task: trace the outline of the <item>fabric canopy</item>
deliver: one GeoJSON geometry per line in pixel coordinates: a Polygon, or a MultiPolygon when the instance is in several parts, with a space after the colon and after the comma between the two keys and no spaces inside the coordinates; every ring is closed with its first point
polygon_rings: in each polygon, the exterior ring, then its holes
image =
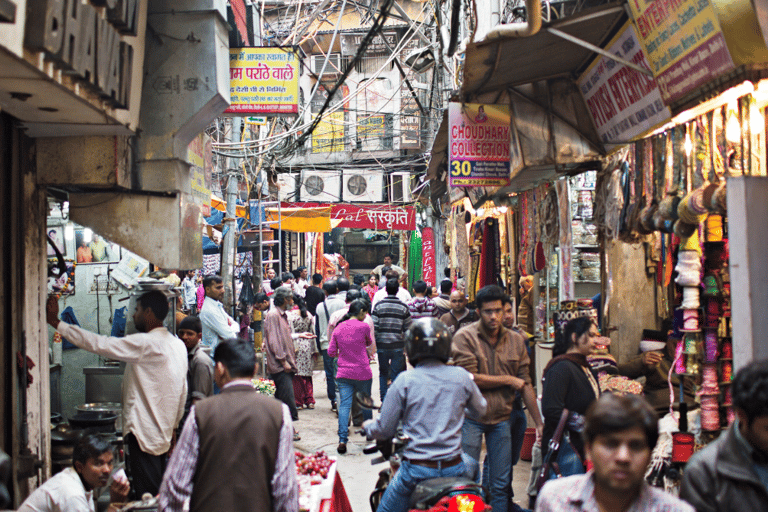
{"type": "Polygon", "coordinates": [[[326,207],[308,208],[283,208],[278,212],[278,208],[266,208],[266,215],[267,221],[280,221],[280,227],[283,231],[287,231],[305,233],[309,232],[322,233],[329,232],[334,227],[338,225],[341,221],[331,220],[331,206],[326,207]]]}
{"type": "MultiPolygon", "coordinates": [[[[226,212],[227,202],[219,198],[214,195],[211,195],[211,207],[222,212],[226,212]]],[[[246,218],[246,206],[236,205],[236,217],[246,218]]]]}

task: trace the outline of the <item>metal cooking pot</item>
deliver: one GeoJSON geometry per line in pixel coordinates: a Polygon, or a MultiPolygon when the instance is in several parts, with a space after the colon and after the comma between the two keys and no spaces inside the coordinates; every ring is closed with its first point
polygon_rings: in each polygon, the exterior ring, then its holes
{"type": "Polygon", "coordinates": [[[117,416],[116,423],[116,431],[122,432],[123,428],[122,415],[122,406],[120,403],[112,402],[99,402],[97,403],[89,403],[81,405],[77,407],[78,412],[96,412],[109,414],[113,414],[117,416]]]}
{"type": "Polygon", "coordinates": [[[88,429],[93,432],[110,433],[115,432],[115,424],[117,419],[117,415],[108,412],[98,411],[90,411],[86,412],[80,412],[68,420],[70,424],[79,428],[88,429]]]}

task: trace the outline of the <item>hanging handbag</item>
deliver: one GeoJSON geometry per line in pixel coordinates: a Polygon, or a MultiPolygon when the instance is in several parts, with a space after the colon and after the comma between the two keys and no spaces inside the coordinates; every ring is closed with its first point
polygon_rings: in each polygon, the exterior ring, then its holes
{"type": "Polygon", "coordinates": [[[565,426],[569,415],[569,409],[564,409],[561,414],[558,424],[552,438],[549,440],[548,451],[544,459],[536,480],[536,487],[537,493],[549,478],[550,470],[554,471],[557,478],[562,476],[557,458],[562,440],[565,426]]]}

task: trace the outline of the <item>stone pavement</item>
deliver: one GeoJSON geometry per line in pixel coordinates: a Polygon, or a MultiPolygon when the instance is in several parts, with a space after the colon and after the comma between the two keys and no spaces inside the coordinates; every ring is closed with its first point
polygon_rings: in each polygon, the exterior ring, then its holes
{"type": "MultiPolygon", "coordinates": [[[[316,409],[302,409],[299,413],[299,420],[295,425],[302,439],[295,443],[295,448],[305,452],[314,452],[321,449],[338,459],[337,467],[354,512],[370,512],[369,498],[378,478],[378,472],[389,467],[384,463],[372,466],[371,461],[379,455],[366,455],[361,452],[367,443],[364,437],[355,433],[356,428],[350,427],[349,441],[347,445],[348,450],[345,455],[340,455],[335,451],[338,444],[338,420],[336,414],[331,411],[326,389],[325,374],[321,371],[315,371],[313,379],[316,409]]],[[[528,505],[526,491],[530,470],[530,462],[521,461],[514,467],[513,486],[516,503],[524,507],[528,505]]],[[[373,364],[372,369],[374,374],[372,395],[378,404],[379,391],[378,378],[378,367],[373,364]]]]}

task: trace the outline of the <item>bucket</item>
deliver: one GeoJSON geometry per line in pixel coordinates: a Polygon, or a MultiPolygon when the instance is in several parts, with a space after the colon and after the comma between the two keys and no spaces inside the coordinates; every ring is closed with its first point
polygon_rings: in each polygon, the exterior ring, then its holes
{"type": "Polygon", "coordinates": [[[535,428],[527,428],[525,432],[520,454],[520,459],[526,461],[532,461],[532,449],[535,442],[536,434],[535,428]]]}
{"type": "Polygon", "coordinates": [[[675,463],[687,463],[690,458],[693,454],[694,446],[694,437],[692,434],[681,432],[673,433],[672,462],[675,463]]]}

